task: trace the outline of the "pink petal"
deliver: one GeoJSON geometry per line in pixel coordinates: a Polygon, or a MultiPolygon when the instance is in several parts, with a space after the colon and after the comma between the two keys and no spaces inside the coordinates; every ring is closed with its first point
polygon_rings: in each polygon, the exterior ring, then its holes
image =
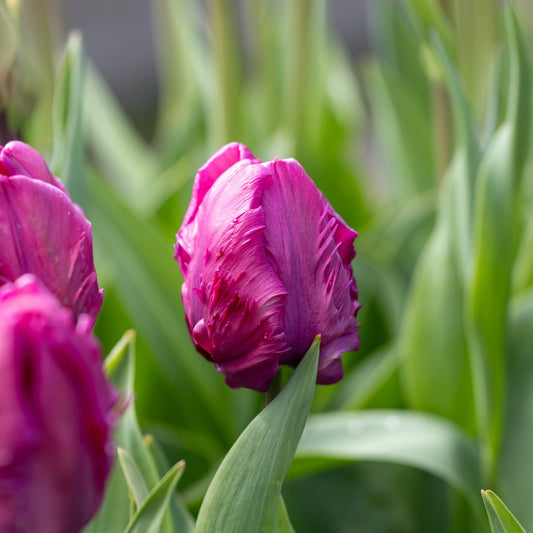
{"type": "Polygon", "coordinates": [[[25,531],[52,533],[59,531],[80,531],[96,512],[102,500],[105,482],[110,472],[113,456],[113,450],[110,432],[114,422],[112,410],[117,398],[115,390],[107,383],[102,369],[100,346],[89,333],[78,333],[71,311],[60,306],[58,301],[30,274],[0,288],[0,374],[2,381],[0,388],[0,531],[11,531],[16,523],[25,531]]]}
{"type": "Polygon", "coordinates": [[[25,176],[48,183],[58,188],[66,194],[66,190],[63,185],[50,171],[42,155],[30,146],[20,141],[11,141],[2,149],[0,149],[0,172],[8,176],[20,175],[25,176]]]}
{"type": "Polygon", "coordinates": [[[77,317],[84,312],[89,315],[94,323],[102,304],[103,292],[98,289],[93,260],[91,226],[81,211],[60,188],[45,181],[22,176],[5,177],[0,175],[0,284],[15,280],[24,273],[34,273],[60,301],[63,305],[72,308],[77,317]]]}
{"type": "Polygon", "coordinates": [[[241,161],[233,166],[217,179],[205,196],[193,224],[194,243],[189,268],[185,273],[182,294],[194,342],[214,361],[231,386],[243,386],[265,391],[277,370],[279,357],[286,349],[281,320],[286,291],[267,259],[264,248],[265,215],[261,203],[264,184],[270,173],[261,165],[241,161]]]}
{"type": "Polygon", "coordinates": [[[190,259],[192,242],[194,239],[193,231],[194,227],[192,224],[198,212],[200,206],[205,196],[218,178],[228,169],[236,163],[240,161],[247,160],[251,162],[260,162],[250,151],[245,145],[234,142],[226,145],[219,150],[201,167],[196,175],[193,187],[192,198],[186,213],[183,224],[177,236],[177,242],[175,258],[177,259],[183,272],[187,270],[190,259]]]}
{"type": "Polygon", "coordinates": [[[345,225],[341,218],[337,215],[296,160],[277,160],[265,164],[272,176],[265,186],[263,205],[265,212],[265,244],[269,261],[285,287],[287,294],[283,329],[286,333],[290,351],[281,357],[280,363],[295,366],[306,352],[317,334],[322,334],[321,350],[319,364],[318,383],[333,382],[343,378],[339,358],[345,351],[358,349],[359,343],[358,326],[354,318],[358,308],[357,292],[351,270],[350,261],[354,256],[353,243],[356,233],[345,225]]]}

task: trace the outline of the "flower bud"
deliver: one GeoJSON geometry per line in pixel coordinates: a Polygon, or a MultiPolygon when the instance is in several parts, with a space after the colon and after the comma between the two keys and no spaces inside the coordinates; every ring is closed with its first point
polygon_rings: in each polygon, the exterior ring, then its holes
{"type": "Polygon", "coordinates": [[[91,225],[79,207],[73,203],[61,182],[51,174],[43,157],[29,146],[19,141],[12,141],[0,150],[0,285],[15,280],[24,273],[34,273],[63,305],[72,309],[75,315],[88,314],[93,324],[102,305],[103,291],[99,290],[93,260],[91,225]]]}
{"type": "Polygon", "coordinates": [[[322,335],[317,384],[337,383],[343,376],[340,354],[359,347],[358,325],[355,319],[358,307],[356,283],[352,273],[351,261],[355,256],[353,241],[357,235],[332,208],[297,161],[290,159],[261,163],[244,145],[233,143],[222,148],[199,170],[194,183],[192,199],[182,226],[177,234],[176,257],[183,275],[182,296],[188,325],[195,347],[224,374],[228,385],[266,391],[280,364],[295,367],[306,353],[316,335],[322,335]]]}
{"type": "Polygon", "coordinates": [[[77,533],[96,512],[102,500],[105,483],[111,468],[114,450],[110,430],[117,420],[113,408],[117,400],[117,393],[104,376],[99,345],[88,329],[89,323],[83,315],[76,324],[71,310],[62,307],[58,300],[33,277],[29,274],[0,287],[0,532],[77,533]]]}

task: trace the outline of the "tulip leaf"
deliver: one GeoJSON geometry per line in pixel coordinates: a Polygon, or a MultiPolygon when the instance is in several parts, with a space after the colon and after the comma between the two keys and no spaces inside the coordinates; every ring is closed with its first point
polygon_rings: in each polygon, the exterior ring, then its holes
{"type": "Polygon", "coordinates": [[[171,496],[181,476],[185,465],[182,460],[174,465],[152,490],[136,511],[127,527],[123,533],[159,533],[170,501],[171,496]]]}
{"type": "Polygon", "coordinates": [[[506,11],[507,43],[510,59],[509,105],[506,119],[490,140],[480,165],[476,189],[474,221],[473,261],[471,279],[468,284],[469,346],[477,370],[478,388],[486,391],[486,404],[483,411],[478,410],[482,435],[488,446],[488,462],[496,462],[503,420],[503,403],[506,367],[505,355],[506,329],[510,292],[521,220],[520,211],[522,201],[521,186],[525,161],[524,145],[529,146],[529,102],[530,96],[528,68],[521,39],[511,8],[506,11]]]}
{"type": "MultiPolygon", "coordinates": [[[[126,400],[131,402],[122,416],[114,436],[115,444],[127,451],[127,456],[122,452],[121,466],[126,465],[125,476],[120,470],[119,464],[115,464],[109,484],[107,494],[101,509],[91,524],[89,532],[94,533],[123,530],[130,519],[130,502],[128,498],[128,487],[133,496],[136,503],[141,499],[142,493],[153,487],[159,482],[160,476],[155,462],[149,451],[138,422],[133,402],[134,394],[133,390],[135,371],[135,332],[128,330],[106,358],[105,365],[107,374],[126,400]],[[135,491],[131,484],[135,484],[135,491]]],[[[173,529],[170,517],[166,517],[162,530],[165,533],[172,533],[173,529]]]]}
{"type": "MultiPolygon", "coordinates": [[[[111,531],[122,531],[129,521],[130,515],[130,500],[128,496],[128,488],[118,464],[115,462],[106,490],[103,503],[97,514],[84,531],[84,533],[107,533],[111,531]]],[[[106,373],[121,393],[127,397],[132,393],[134,368],[133,367],[133,345],[136,334],[132,331],[127,331],[111,351],[105,362],[106,373]]],[[[114,435],[115,442],[122,446],[125,446],[123,435],[133,430],[131,417],[136,415],[128,413],[134,408],[130,406],[124,414],[114,435]]]]}
{"type": "Polygon", "coordinates": [[[477,449],[472,440],[468,437],[456,426],[444,418],[412,411],[396,410],[368,410],[359,412],[342,412],[314,415],[309,418],[289,473],[292,477],[297,474],[308,473],[313,466],[312,460],[345,461],[379,461],[411,466],[433,474],[443,479],[466,497],[474,509],[481,515],[481,508],[478,496],[481,483],[480,462],[477,449]]]}
{"type": "Polygon", "coordinates": [[[209,487],[198,516],[196,533],[216,531],[238,533],[270,532],[275,528],[278,512],[279,495],[282,483],[301,435],[310,407],[316,380],[319,346],[319,338],[317,338],[285,387],[246,428],[224,459],[209,487]]]}
{"type": "MultiPolygon", "coordinates": [[[[169,514],[172,521],[172,533],[176,532],[183,533],[194,533],[195,521],[185,504],[182,497],[179,493],[173,494],[169,503],[169,514]]],[[[155,439],[150,435],[145,435],[144,439],[148,450],[155,462],[161,477],[169,468],[168,461],[162,450],[155,439]]]]}
{"type": "Polygon", "coordinates": [[[522,295],[513,299],[510,311],[508,342],[506,352],[508,369],[505,408],[505,424],[502,434],[502,444],[499,455],[498,482],[498,491],[505,500],[512,503],[513,510],[527,531],[533,531],[533,509],[530,496],[533,491],[533,464],[530,458],[533,445],[533,377],[533,327],[533,290],[530,289],[522,295]]]}
{"type": "Polygon", "coordinates": [[[51,166],[52,172],[61,178],[74,202],[86,207],[87,196],[85,166],[83,128],[84,76],[84,55],[81,35],[74,31],[69,38],[55,81],[53,107],[53,144],[54,148],[51,166]]]}
{"type": "Polygon", "coordinates": [[[296,533],[290,521],[289,517],[284,500],[282,496],[280,496],[278,509],[277,522],[277,533],[296,533]]]}
{"type": "Polygon", "coordinates": [[[482,490],[481,492],[489,520],[492,533],[525,533],[524,529],[502,501],[495,493],[489,490],[482,490]]]}
{"type": "Polygon", "coordinates": [[[139,507],[143,501],[147,496],[149,492],[145,482],[138,468],[130,454],[125,449],[118,447],[118,458],[132,498],[136,506],[139,507]]]}

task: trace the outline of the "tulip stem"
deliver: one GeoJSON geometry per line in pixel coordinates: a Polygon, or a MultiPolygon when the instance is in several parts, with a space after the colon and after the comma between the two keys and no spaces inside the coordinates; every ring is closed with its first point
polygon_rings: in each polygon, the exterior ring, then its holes
{"type": "Polygon", "coordinates": [[[281,371],[280,369],[272,379],[269,388],[265,394],[265,407],[274,400],[281,390],[282,386],[281,371]]]}

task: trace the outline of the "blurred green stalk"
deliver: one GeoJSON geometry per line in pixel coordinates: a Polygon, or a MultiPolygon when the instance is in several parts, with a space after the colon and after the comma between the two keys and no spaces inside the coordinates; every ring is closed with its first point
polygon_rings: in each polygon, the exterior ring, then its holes
{"type": "Polygon", "coordinates": [[[214,141],[217,146],[232,141],[238,140],[238,135],[240,131],[240,119],[239,106],[242,63],[236,38],[237,30],[235,23],[235,3],[231,0],[209,0],[209,10],[212,33],[212,49],[216,67],[217,87],[214,102],[214,141]]]}

